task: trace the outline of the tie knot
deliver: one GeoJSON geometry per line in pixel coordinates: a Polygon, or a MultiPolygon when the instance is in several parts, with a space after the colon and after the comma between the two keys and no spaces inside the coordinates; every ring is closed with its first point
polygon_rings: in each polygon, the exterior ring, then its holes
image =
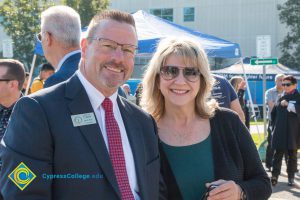
{"type": "Polygon", "coordinates": [[[103,102],[102,101],[102,105],[105,111],[112,111],[112,106],[113,108],[112,102],[109,98],[105,98],[103,102]]]}

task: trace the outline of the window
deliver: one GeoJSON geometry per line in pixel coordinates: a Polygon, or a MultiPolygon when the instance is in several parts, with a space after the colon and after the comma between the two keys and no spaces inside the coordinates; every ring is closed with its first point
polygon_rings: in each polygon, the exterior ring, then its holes
{"type": "Polygon", "coordinates": [[[151,8],[150,13],[161,18],[171,21],[173,21],[173,9],[171,8],[163,8],[161,9],[152,9],[151,8]]]}
{"type": "Polygon", "coordinates": [[[194,21],[195,14],[195,10],[194,7],[185,7],[183,11],[184,17],[184,22],[190,22],[194,21]]]}

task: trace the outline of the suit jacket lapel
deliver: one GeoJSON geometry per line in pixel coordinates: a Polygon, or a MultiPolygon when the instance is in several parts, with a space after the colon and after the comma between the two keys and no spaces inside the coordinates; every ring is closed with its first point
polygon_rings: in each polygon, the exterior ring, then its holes
{"type": "MultiPolygon", "coordinates": [[[[120,198],[121,197],[117,182],[110,159],[100,128],[98,122],[95,124],[87,125],[78,127],[95,156],[105,176],[108,180],[120,198]]],[[[81,114],[88,113],[94,113],[93,109],[91,105],[88,97],[84,89],[77,76],[75,74],[70,80],[67,84],[66,89],[66,98],[70,99],[70,103],[68,105],[71,115],[81,114]]]]}
{"type": "Polygon", "coordinates": [[[123,98],[118,97],[117,101],[125,127],[126,131],[132,151],[134,159],[135,166],[137,177],[138,184],[139,188],[139,194],[141,198],[141,199],[145,199],[144,195],[145,193],[144,191],[147,186],[145,185],[145,166],[146,168],[145,153],[143,135],[142,129],[139,122],[140,119],[137,119],[133,111],[129,105],[125,106],[124,100],[121,99],[123,98]]]}

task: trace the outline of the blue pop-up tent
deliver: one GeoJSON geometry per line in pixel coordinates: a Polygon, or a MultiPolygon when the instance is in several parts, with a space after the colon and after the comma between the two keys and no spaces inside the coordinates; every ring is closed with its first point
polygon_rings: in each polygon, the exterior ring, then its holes
{"type": "Polygon", "coordinates": [[[155,51],[157,42],[161,39],[167,37],[171,36],[176,37],[189,37],[194,39],[200,43],[205,50],[209,57],[233,58],[237,58],[241,57],[240,48],[238,44],[234,43],[218,38],[214,36],[195,31],[185,27],[163,19],[156,16],[150,14],[144,11],[140,10],[133,14],[134,19],[136,24],[139,43],[139,49],[138,53],[152,53],[155,51]]]}
{"type": "MultiPolygon", "coordinates": [[[[160,39],[171,36],[178,37],[189,37],[194,39],[200,43],[205,50],[209,57],[233,58],[237,58],[241,57],[240,52],[240,48],[238,44],[227,41],[216,37],[211,35],[201,33],[176,24],[150,14],[141,10],[133,14],[135,20],[138,38],[138,45],[139,47],[138,54],[151,54],[156,50],[156,46],[160,39]]],[[[37,41],[35,47],[35,54],[43,55],[42,45],[37,41]]],[[[83,27],[82,31],[83,35],[87,29],[83,27]]]]}

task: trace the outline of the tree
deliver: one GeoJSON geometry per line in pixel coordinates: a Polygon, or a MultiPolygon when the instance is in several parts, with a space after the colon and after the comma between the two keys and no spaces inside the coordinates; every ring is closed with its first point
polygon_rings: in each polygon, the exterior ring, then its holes
{"type": "Polygon", "coordinates": [[[26,67],[30,66],[31,60],[32,60],[35,42],[35,34],[40,31],[40,14],[45,8],[49,6],[46,0],[42,1],[38,0],[15,0],[13,1],[9,0],[4,0],[0,5],[0,15],[2,19],[0,23],[4,28],[5,33],[12,38],[13,42],[14,54],[14,58],[19,60],[24,63],[26,67]]]}
{"type": "Polygon", "coordinates": [[[79,14],[81,18],[81,21],[82,27],[88,26],[89,23],[95,14],[107,8],[109,1],[110,0],[63,0],[62,3],[71,7],[76,10],[79,14]]]}
{"type": "Polygon", "coordinates": [[[282,55],[280,59],[280,62],[289,67],[300,70],[300,1],[298,0],[287,0],[286,2],[281,5],[276,6],[280,12],[279,14],[280,20],[283,23],[287,25],[288,31],[287,35],[282,42],[278,43],[282,51],[282,55]]]}

